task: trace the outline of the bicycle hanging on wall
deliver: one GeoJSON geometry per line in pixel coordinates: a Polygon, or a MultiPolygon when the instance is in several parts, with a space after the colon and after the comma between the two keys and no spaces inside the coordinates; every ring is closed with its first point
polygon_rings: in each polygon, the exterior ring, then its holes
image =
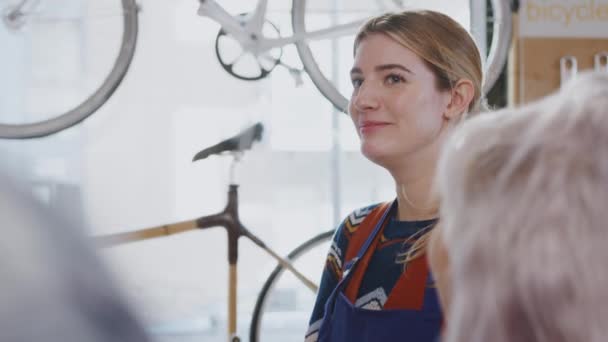
{"type": "MultiPolygon", "coordinates": [[[[135,0],[106,0],[102,1],[84,0],[0,0],[0,40],[4,57],[0,61],[9,64],[3,75],[6,88],[17,95],[17,99],[0,101],[0,138],[21,139],[47,136],[78,124],[97,110],[110,98],[124,78],[133,60],[138,36],[138,6],[135,0]],[[109,45],[98,44],[96,34],[103,34],[109,45]],[[100,72],[88,72],[94,66],[99,66],[100,72]],[[86,38],[91,41],[88,46],[82,41],[86,38]],[[20,73],[11,79],[11,72],[20,73]]],[[[0,80],[0,89],[4,86],[0,80]]]]}
{"type": "MultiPolygon", "coordinates": [[[[281,60],[283,46],[294,44],[305,71],[319,91],[339,110],[347,111],[346,87],[333,80],[328,70],[319,62],[325,57],[316,55],[313,46],[317,42],[351,37],[367,17],[383,12],[411,8],[424,8],[426,1],[418,0],[383,0],[365,1],[343,0],[349,6],[331,5],[332,1],[291,0],[291,23],[293,34],[282,37],[277,26],[267,19],[268,0],[258,0],[252,13],[231,14],[215,0],[199,0],[198,14],[216,21],[222,26],[216,38],[216,55],[223,68],[232,75],[244,80],[257,80],[268,76],[276,66],[285,65],[297,78],[301,72],[298,68],[287,66],[281,60]],[[252,56],[257,61],[258,71],[244,75],[236,67],[239,57],[252,56]],[[232,40],[240,46],[241,54],[234,60],[227,59],[222,48],[222,40],[232,40]],[[331,13],[329,24],[320,27],[310,20],[321,12],[331,13]]],[[[110,98],[124,78],[133,58],[137,42],[139,8],[135,0],[108,0],[102,2],[91,0],[61,0],[59,4],[49,0],[1,0],[0,5],[1,20],[0,35],[7,37],[8,51],[16,52],[13,60],[18,60],[25,49],[29,51],[31,59],[45,64],[44,53],[55,48],[52,41],[41,47],[34,46],[33,30],[46,40],[55,31],[40,29],[40,23],[50,23],[67,22],[75,25],[83,31],[99,18],[116,18],[119,22],[120,33],[116,33],[118,42],[107,49],[115,55],[108,57],[108,66],[99,74],[94,75],[95,80],[76,81],[69,79],[72,83],[67,96],[69,103],[60,108],[47,109],[41,105],[33,115],[25,110],[23,103],[4,107],[0,103],[0,138],[20,139],[41,137],[58,132],[79,123],[97,110],[110,98]],[[101,3],[105,6],[100,10],[94,8],[101,3]]],[[[485,79],[482,92],[487,93],[496,81],[506,60],[511,34],[510,0],[491,0],[493,34],[488,56],[485,62],[485,79]]],[[[30,97],[30,103],[55,95],[35,93],[41,81],[51,70],[44,70],[35,85],[21,84],[23,97],[30,97]]],[[[87,68],[79,63],[71,63],[69,68],[87,68]]]]}

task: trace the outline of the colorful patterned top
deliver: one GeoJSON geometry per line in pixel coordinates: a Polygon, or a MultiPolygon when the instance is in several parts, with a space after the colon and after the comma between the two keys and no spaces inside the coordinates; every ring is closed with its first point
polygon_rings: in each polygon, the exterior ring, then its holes
{"type": "MultiPolygon", "coordinates": [[[[354,303],[356,307],[372,310],[382,310],[391,292],[404,270],[403,259],[410,245],[419,234],[421,230],[433,225],[437,220],[411,221],[398,221],[393,217],[384,228],[378,244],[372,256],[358,291],[357,298],[354,303]]],[[[309,328],[306,334],[306,342],[317,342],[318,333],[324,314],[325,304],[332,291],[341,279],[349,243],[368,214],[379,205],[375,204],[355,211],[348,216],[339,226],[333,239],[322,276],[319,290],[315,305],[311,316],[309,328]]],[[[424,306],[438,308],[437,297],[434,290],[424,292],[434,294],[423,299],[423,301],[435,301],[424,306]]],[[[427,279],[427,289],[433,286],[432,278],[427,279]]],[[[356,251],[348,251],[350,256],[356,251]]],[[[405,307],[397,309],[411,309],[405,307]]]]}

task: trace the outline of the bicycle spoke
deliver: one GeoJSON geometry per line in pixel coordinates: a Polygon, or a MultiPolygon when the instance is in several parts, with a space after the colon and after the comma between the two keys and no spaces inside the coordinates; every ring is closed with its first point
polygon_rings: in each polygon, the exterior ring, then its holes
{"type": "Polygon", "coordinates": [[[229,66],[232,67],[240,61],[247,53],[246,51],[242,51],[230,64],[229,62],[229,66]]]}
{"type": "Polygon", "coordinates": [[[265,70],[268,71],[272,69],[277,63],[279,60],[273,56],[272,56],[268,54],[263,54],[258,57],[258,62],[261,67],[265,70]]]}
{"type": "Polygon", "coordinates": [[[237,41],[228,36],[225,35],[218,38],[219,49],[220,49],[222,55],[221,58],[222,62],[228,65],[232,65],[236,63],[246,52],[237,41]]]}
{"type": "Polygon", "coordinates": [[[241,58],[240,58],[234,63],[231,66],[234,73],[248,77],[254,77],[258,76],[262,74],[263,70],[257,60],[252,54],[248,53],[244,53],[241,58]],[[259,71],[256,73],[252,72],[252,70],[259,71]]]}

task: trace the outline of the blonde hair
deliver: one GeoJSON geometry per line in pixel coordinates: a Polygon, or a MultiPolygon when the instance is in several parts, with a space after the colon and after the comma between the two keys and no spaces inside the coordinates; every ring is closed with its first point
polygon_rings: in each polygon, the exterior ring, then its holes
{"type": "MultiPolygon", "coordinates": [[[[463,115],[462,119],[477,113],[483,106],[481,98],[482,80],[483,76],[480,53],[470,34],[457,22],[447,15],[438,12],[427,10],[413,10],[396,13],[387,13],[370,19],[361,28],[355,38],[354,47],[354,53],[363,39],[372,34],[385,34],[423,59],[435,75],[438,90],[450,90],[460,79],[468,79],[474,84],[474,95],[468,108],[468,112],[463,115]]],[[[430,230],[415,240],[404,256],[399,256],[399,262],[406,264],[425,253],[430,231],[430,230]]]]}
{"type": "Polygon", "coordinates": [[[443,90],[449,90],[461,79],[468,79],[474,84],[475,94],[469,106],[469,113],[475,113],[479,111],[481,105],[482,69],[480,53],[474,41],[466,30],[457,22],[447,15],[438,12],[427,10],[413,10],[396,13],[387,13],[368,20],[360,29],[355,38],[354,51],[356,51],[361,41],[371,34],[385,34],[423,59],[431,69],[436,77],[438,89],[443,90]]]}
{"type": "Polygon", "coordinates": [[[604,341],[608,335],[608,290],[608,247],[608,209],[608,74],[583,74],[558,93],[520,109],[508,109],[474,118],[458,128],[444,148],[438,167],[437,182],[441,200],[442,230],[450,258],[452,291],[445,342],[513,341],[524,342],[604,341]]]}

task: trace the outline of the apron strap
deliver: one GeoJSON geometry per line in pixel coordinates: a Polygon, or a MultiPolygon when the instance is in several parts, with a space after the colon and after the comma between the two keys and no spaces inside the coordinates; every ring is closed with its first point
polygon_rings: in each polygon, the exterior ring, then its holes
{"type": "Polygon", "coordinates": [[[356,258],[366,242],[373,232],[376,224],[380,221],[383,214],[388,210],[391,203],[387,202],[379,205],[370,212],[361,223],[350,239],[346,251],[344,260],[348,262],[343,266],[345,271],[350,262],[356,258]]]}
{"type": "Polygon", "coordinates": [[[389,220],[388,213],[392,211],[386,203],[371,212],[366,220],[362,223],[353,239],[357,238],[359,240],[351,241],[359,245],[361,240],[365,239],[364,245],[360,247],[354,244],[353,248],[359,253],[356,258],[358,265],[357,269],[351,269],[352,277],[347,284],[344,292],[346,297],[354,304],[363,278],[376,247],[381,236],[381,231],[389,220]],[[373,230],[370,235],[371,228],[373,226],[373,230]]]}
{"type": "Polygon", "coordinates": [[[373,210],[362,222],[357,235],[361,236],[365,239],[362,244],[361,248],[357,249],[357,255],[348,262],[346,267],[341,280],[333,290],[325,305],[324,321],[333,314],[333,309],[336,297],[343,287],[350,279],[359,261],[364,255],[381,230],[389,215],[397,206],[397,201],[395,200],[391,203],[383,203],[373,210]],[[364,231],[360,229],[368,226],[374,227],[370,235],[360,234],[364,231]]]}
{"type": "Polygon", "coordinates": [[[406,269],[401,275],[392,290],[384,305],[384,309],[403,309],[422,310],[424,303],[425,293],[429,272],[426,254],[424,254],[411,261],[406,265],[406,269]]]}

